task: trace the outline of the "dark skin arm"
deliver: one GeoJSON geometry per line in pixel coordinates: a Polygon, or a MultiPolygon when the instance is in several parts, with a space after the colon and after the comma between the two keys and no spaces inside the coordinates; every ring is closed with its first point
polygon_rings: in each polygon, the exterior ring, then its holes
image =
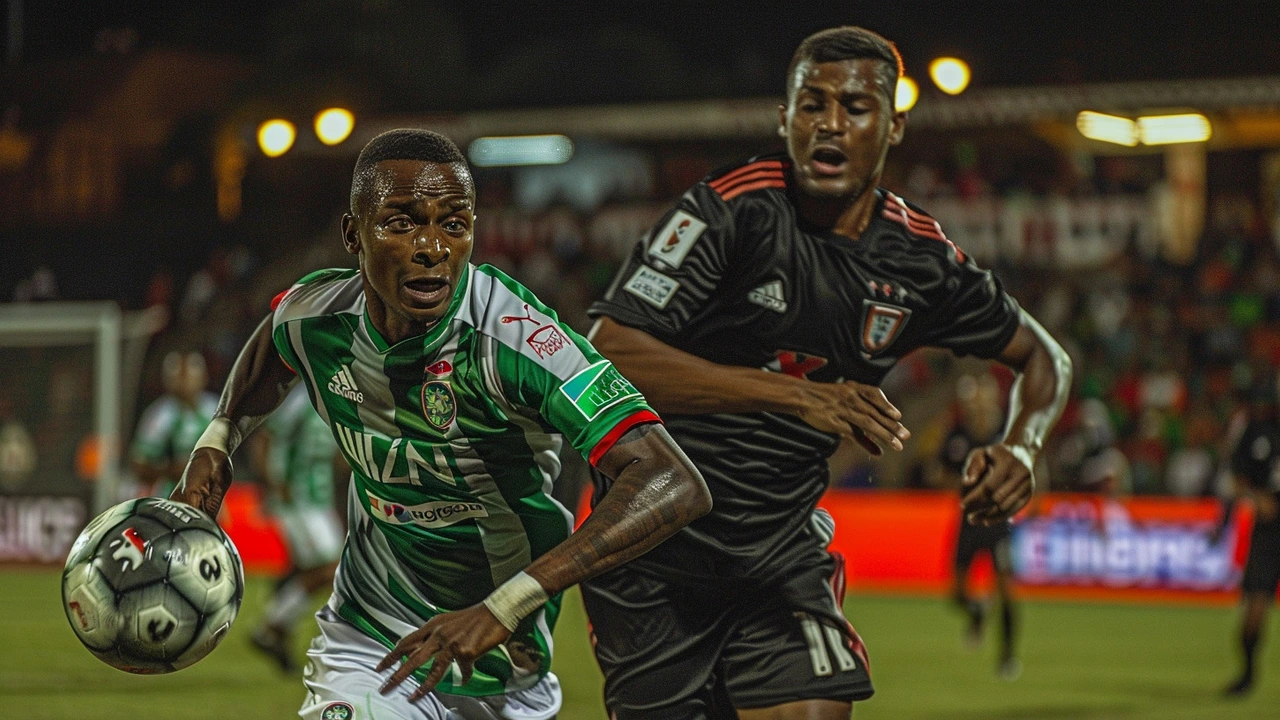
{"type": "MultiPolygon", "coordinates": [[[[269,315],[258,327],[243,348],[232,369],[224,388],[214,418],[228,418],[239,430],[242,437],[248,436],[284,399],[297,377],[280,358],[271,339],[272,322],[269,315]]],[[[180,482],[169,498],[194,505],[215,518],[232,479],[232,467],[228,453],[204,446],[193,452],[180,482]]]]}
{"type": "Polygon", "coordinates": [[[841,383],[820,383],[753,368],[717,364],[668,345],[645,332],[604,317],[597,322],[591,334],[592,344],[630,380],[661,415],[757,412],[792,413],[816,429],[856,441],[873,455],[880,455],[886,447],[900,451],[911,433],[900,423],[901,415],[878,387],[849,381],[841,383]]]}
{"type": "MultiPolygon", "coordinates": [[[[587,520],[569,538],[534,561],[524,570],[550,595],[638,557],[711,509],[711,497],[702,477],[660,424],[647,424],[631,428],[601,459],[596,468],[615,480],[587,520]]],[[[461,668],[463,685],[469,680],[475,660],[511,636],[482,602],[469,608],[436,616],[415,632],[405,636],[377,666],[379,673],[404,660],[381,689],[384,693],[403,682],[415,670],[429,661],[433,664],[424,683],[411,695],[412,702],[422,697],[438,684],[453,661],[461,668]]]]}
{"type": "Polygon", "coordinates": [[[1035,487],[1032,470],[1019,457],[1027,458],[1033,466],[1048,435],[1064,409],[1071,383],[1071,362],[1065,351],[1030,315],[1023,311],[1020,327],[997,359],[1018,373],[1009,398],[1010,418],[1002,442],[973,451],[968,458],[962,479],[962,505],[969,523],[990,526],[1005,522],[1023,508],[1032,497],[1035,487]]]}

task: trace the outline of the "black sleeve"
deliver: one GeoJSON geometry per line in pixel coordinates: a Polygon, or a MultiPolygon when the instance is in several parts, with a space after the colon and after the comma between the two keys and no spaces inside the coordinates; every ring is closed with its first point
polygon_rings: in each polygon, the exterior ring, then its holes
{"type": "Polygon", "coordinates": [[[603,299],[594,303],[587,312],[592,317],[607,316],[622,324],[644,331],[664,342],[671,343],[707,305],[732,268],[735,242],[733,212],[716,193],[703,182],[686,192],[681,199],[634,248],[619,270],[603,299]]]}
{"type": "Polygon", "coordinates": [[[1004,350],[1019,326],[1021,311],[1017,302],[1005,292],[999,280],[989,271],[981,269],[970,256],[961,261],[950,258],[946,261],[949,265],[946,283],[950,293],[935,312],[936,321],[928,345],[949,349],[958,355],[972,355],[986,359],[994,358],[1004,350]]]}

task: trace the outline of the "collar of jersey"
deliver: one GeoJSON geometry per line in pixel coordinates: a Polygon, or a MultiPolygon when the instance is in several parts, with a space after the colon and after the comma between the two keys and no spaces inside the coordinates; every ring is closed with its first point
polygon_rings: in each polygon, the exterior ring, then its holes
{"type": "Polygon", "coordinates": [[[362,314],[361,321],[367,334],[377,350],[381,353],[386,353],[396,348],[404,347],[408,345],[421,346],[425,353],[430,353],[437,349],[449,335],[448,331],[466,296],[474,267],[468,262],[466,270],[462,275],[459,283],[454,292],[445,315],[423,335],[407,338],[393,346],[389,344],[377,330],[371,320],[366,302],[362,314]]]}

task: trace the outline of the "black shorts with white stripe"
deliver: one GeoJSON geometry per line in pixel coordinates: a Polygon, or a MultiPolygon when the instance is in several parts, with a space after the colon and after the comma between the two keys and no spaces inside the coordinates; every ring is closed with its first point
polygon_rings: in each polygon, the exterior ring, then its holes
{"type": "Polygon", "coordinates": [[[642,559],[584,583],[583,596],[592,625],[597,658],[605,676],[605,704],[615,720],[638,718],[672,720],[737,717],[734,709],[763,708],[806,699],[863,700],[873,693],[864,645],[835,603],[830,583],[835,562],[816,542],[776,565],[780,571],[770,579],[659,577],[642,559]]]}

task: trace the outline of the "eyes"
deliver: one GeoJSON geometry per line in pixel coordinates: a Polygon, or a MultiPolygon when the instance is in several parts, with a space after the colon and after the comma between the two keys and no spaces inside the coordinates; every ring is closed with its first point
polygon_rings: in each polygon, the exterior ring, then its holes
{"type": "MultiPolygon", "coordinates": [[[[872,112],[870,104],[865,101],[861,100],[843,104],[844,108],[849,115],[858,116],[872,112]]],[[[798,109],[805,114],[819,114],[826,110],[826,104],[815,100],[805,100],[798,104],[798,109]]]]}
{"type": "MultiPolygon", "coordinates": [[[[414,219],[408,215],[401,213],[390,217],[380,223],[380,227],[391,233],[400,234],[413,232],[419,225],[414,219]]],[[[468,232],[470,225],[466,218],[456,215],[451,215],[439,223],[440,227],[447,233],[458,236],[464,235],[468,232]]]]}

